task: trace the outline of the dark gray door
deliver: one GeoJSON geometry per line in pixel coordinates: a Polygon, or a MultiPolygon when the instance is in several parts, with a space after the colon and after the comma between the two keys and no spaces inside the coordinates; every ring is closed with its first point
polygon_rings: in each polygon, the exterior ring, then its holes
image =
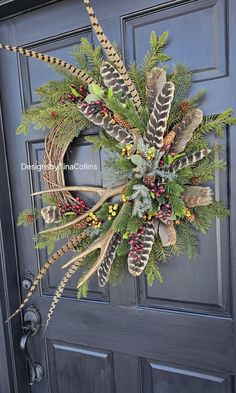
{"type": "MultiPolygon", "coordinates": [[[[135,280],[128,275],[119,287],[101,290],[94,279],[87,300],[76,300],[75,281],[71,282],[58,305],[45,336],[41,339],[39,334],[29,340],[29,349],[33,359],[40,362],[46,372],[42,382],[34,384],[30,391],[34,393],[200,393],[235,393],[235,329],[234,325],[236,273],[235,265],[236,251],[234,235],[236,231],[235,214],[235,197],[236,137],[233,129],[227,131],[226,138],[222,142],[223,150],[229,169],[221,175],[216,174],[215,195],[229,204],[232,212],[231,220],[217,221],[206,236],[201,238],[201,255],[193,261],[181,257],[161,266],[164,283],[148,288],[143,278],[135,280]]],[[[217,113],[228,107],[236,107],[236,47],[234,41],[235,34],[236,0],[179,0],[167,2],[163,0],[123,0],[115,1],[95,0],[93,4],[104,29],[111,41],[117,41],[122,46],[127,62],[140,61],[147,49],[150,32],[154,30],[158,33],[168,30],[170,34],[168,52],[176,63],[180,62],[189,64],[194,73],[194,93],[204,86],[208,91],[202,106],[206,113],[217,113]]],[[[16,137],[15,129],[19,125],[23,108],[38,102],[33,89],[54,76],[52,69],[34,60],[28,60],[9,53],[0,53],[0,74],[3,120],[13,208],[15,221],[19,212],[37,201],[30,198],[30,193],[39,190],[42,186],[40,174],[35,172],[28,173],[20,170],[21,162],[31,164],[42,160],[44,147],[43,141],[44,133],[33,131],[26,137],[16,137]]],[[[81,1],[67,0],[0,22],[0,42],[21,45],[71,60],[70,54],[72,46],[79,43],[82,36],[96,42],[81,1]]],[[[33,229],[16,229],[17,265],[20,283],[29,270],[34,276],[47,257],[45,252],[36,253],[32,240],[33,229]]],[[[52,269],[31,301],[39,310],[44,322],[56,286],[63,274],[58,263],[52,269]]],[[[27,383],[24,370],[23,356],[19,352],[20,321],[17,317],[13,322],[13,348],[18,386],[15,390],[21,393],[27,392],[27,383]]],[[[102,152],[95,154],[81,136],[73,143],[71,160],[83,162],[84,158],[100,166],[102,152]]],[[[16,292],[17,276],[13,259],[5,258],[11,312],[16,308],[17,298],[16,292]]],[[[68,183],[87,184],[89,175],[81,173],[68,179],[68,183]]],[[[89,184],[102,184],[102,177],[98,170],[96,177],[91,174],[89,184]]],[[[3,240],[10,248],[14,241],[10,235],[3,240]]]]}

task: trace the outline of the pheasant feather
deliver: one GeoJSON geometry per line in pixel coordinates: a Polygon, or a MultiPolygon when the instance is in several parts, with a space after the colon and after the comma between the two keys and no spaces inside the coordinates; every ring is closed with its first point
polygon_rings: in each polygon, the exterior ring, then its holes
{"type": "Polygon", "coordinates": [[[199,109],[193,109],[193,110],[186,114],[181,122],[173,127],[172,131],[175,132],[175,137],[174,142],[171,148],[170,152],[180,153],[184,151],[186,145],[191,139],[195,130],[201,123],[203,118],[203,114],[201,110],[199,109]]]}
{"type": "Polygon", "coordinates": [[[100,287],[104,287],[108,281],[112,265],[116,255],[116,249],[121,240],[120,234],[116,233],[111,240],[105,257],[103,262],[97,271],[98,277],[98,279],[100,287]]]}
{"type": "Polygon", "coordinates": [[[9,321],[23,309],[25,305],[26,305],[36,289],[39,283],[45,275],[50,267],[51,266],[63,255],[77,246],[86,235],[87,234],[82,234],[72,238],[69,242],[54,253],[48,260],[40,270],[38,274],[33,282],[31,287],[27,294],[27,295],[23,302],[17,310],[8,318],[7,322],[9,321]]]}
{"type": "Polygon", "coordinates": [[[165,224],[161,222],[159,226],[159,234],[161,242],[163,247],[168,247],[166,246],[174,245],[176,242],[176,233],[173,222],[172,222],[169,224],[165,224]]]}
{"type": "Polygon", "coordinates": [[[125,145],[126,144],[133,144],[134,140],[132,136],[130,135],[128,131],[123,128],[118,124],[113,124],[112,120],[108,117],[107,117],[100,113],[90,113],[89,109],[88,107],[84,107],[83,103],[79,102],[78,105],[80,112],[89,120],[106,131],[110,136],[114,138],[120,143],[125,145]]]}
{"type": "Polygon", "coordinates": [[[128,269],[130,273],[134,276],[139,276],[143,271],[147,265],[154,241],[155,235],[154,223],[151,221],[149,221],[144,224],[141,231],[136,235],[135,243],[137,243],[137,247],[142,247],[142,251],[137,252],[134,247],[133,251],[131,246],[131,250],[128,257],[128,269]]]}
{"type": "Polygon", "coordinates": [[[54,294],[52,302],[48,313],[46,325],[44,331],[47,328],[52,317],[54,310],[62,295],[64,291],[66,285],[71,278],[77,271],[81,265],[82,264],[82,260],[78,260],[73,263],[73,264],[68,270],[61,281],[57,287],[55,294],[54,294]]]}
{"type": "Polygon", "coordinates": [[[27,57],[29,57],[40,60],[42,61],[65,69],[72,74],[80,79],[87,84],[89,84],[93,83],[97,84],[97,82],[89,75],[83,70],[78,68],[73,65],[62,60],[58,58],[30,50],[21,47],[17,47],[9,45],[0,44],[0,48],[3,49],[21,54],[27,57]]]}
{"type": "Polygon", "coordinates": [[[173,173],[174,173],[186,167],[194,165],[197,162],[201,160],[208,155],[211,151],[210,149],[204,149],[199,151],[198,151],[191,154],[185,157],[175,160],[173,164],[169,167],[169,170],[173,173]]]}
{"type": "Polygon", "coordinates": [[[165,70],[155,67],[147,74],[146,90],[147,102],[147,106],[149,110],[149,112],[152,112],[154,107],[156,97],[159,95],[163,88],[166,82],[166,74],[165,70]]]}
{"type": "Polygon", "coordinates": [[[182,196],[183,200],[188,207],[202,206],[206,206],[212,203],[212,191],[210,187],[192,186],[187,186],[184,191],[183,195],[182,196]]]}
{"type": "Polygon", "coordinates": [[[104,84],[107,88],[111,88],[114,93],[119,94],[117,93],[122,93],[120,100],[123,104],[126,100],[131,99],[132,99],[131,93],[130,93],[128,88],[123,79],[119,73],[112,64],[106,62],[101,66],[100,71],[100,73],[103,79],[104,84]]]}
{"type": "Polygon", "coordinates": [[[138,93],[135,86],[131,80],[126,69],[124,64],[119,55],[114,48],[111,43],[105,35],[102,29],[100,24],[97,19],[91,4],[89,0],[83,0],[90,19],[93,28],[96,34],[98,39],[103,47],[108,57],[116,67],[127,86],[131,95],[135,105],[138,110],[141,108],[141,101],[138,93]]]}
{"type": "Polygon", "coordinates": [[[166,130],[167,122],[174,94],[174,84],[171,82],[166,82],[161,92],[156,98],[153,110],[151,115],[149,121],[146,133],[144,137],[144,141],[150,146],[153,146],[160,149],[163,145],[164,134],[166,130]]]}

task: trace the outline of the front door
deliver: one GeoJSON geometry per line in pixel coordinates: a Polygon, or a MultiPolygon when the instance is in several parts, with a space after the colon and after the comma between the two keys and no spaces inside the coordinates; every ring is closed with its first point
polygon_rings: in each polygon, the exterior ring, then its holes
{"type": "MultiPolygon", "coordinates": [[[[160,266],[165,283],[148,288],[143,277],[137,280],[128,275],[118,287],[107,287],[102,291],[94,278],[86,300],[76,300],[76,278],[69,283],[43,337],[40,332],[28,340],[28,348],[31,358],[43,367],[44,377],[29,388],[25,370],[24,356],[19,349],[19,341],[22,333],[20,318],[16,317],[12,324],[12,357],[15,369],[14,386],[16,392],[53,393],[235,393],[235,329],[234,325],[235,303],[236,271],[233,263],[236,256],[234,240],[235,226],[235,200],[231,196],[236,192],[235,163],[236,137],[229,128],[222,143],[228,166],[227,171],[215,177],[215,196],[230,206],[232,214],[231,219],[215,223],[207,235],[201,238],[200,256],[191,261],[182,256],[160,266]]],[[[236,48],[234,42],[235,33],[236,5],[235,0],[182,0],[171,1],[159,0],[137,1],[125,0],[113,1],[98,0],[92,2],[105,32],[111,40],[121,45],[127,63],[141,60],[148,47],[149,36],[152,30],[159,34],[165,31],[171,32],[167,52],[175,63],[188,63],[193,71],[194,83],[192,94],[204,87],[208,91],[202,106],[205,113],[217,113],[229,107],[236,107],[236,48]]],[[[23,58],[14,54],[0,52],[0,76],[3,122],[13,210],[13,217],[15,224],[18,213],[31,205],[39,205],[39,199],[31,199],[30,194],[44,187],[39,171],[21,171],[21,163],[31,164],[41,162],[43,158],[45,133],[32,129],[27,137],[16,136],[15,131],[21,120],[22,111],[38,101],[33,89],[55,76],[54,71],[36,60],[23,58]]],[[[72,62],[71,49],[84,36],[93,42],[97,43],[81,0],[64,0],[7,20],[0,23],[0,42],[25,47],[50,54],[72,62]]],[[[47,252],[36,252],[32,239],[34,232],[32,228],[18,229],[15,225],[17,258],[17,272],[9,251],[5,258],[10,306],[11,313],[17,308],[17,273],[23,298],[26,293],[21,284],[29,271],[34,277],[47,258],[47,252]]],[[[70,160],[79,162],[85,160],[98,166],[99,170],[95,173],[81,173],[68,175],[68,184],[102,185],[102,172],[103,152],[93,153],[91,146],[80,137],[72,144],[70,160]]],[[[61,263],[55,264],[30,301],[38,310],[44,324],[56,285],[62,277],[61,263]]],[[[7,247],[13,247],[14,240],[10,233],[2,239],[7,247]]],[[[11,210],[0,212],[6,218],[6,214],[11,220],[11,210]]]]}

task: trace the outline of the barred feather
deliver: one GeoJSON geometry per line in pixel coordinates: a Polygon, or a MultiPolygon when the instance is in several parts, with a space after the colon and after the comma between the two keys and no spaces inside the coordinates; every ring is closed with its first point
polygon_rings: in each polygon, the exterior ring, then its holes
{"type": "Polygon", "coordinates": [[[118,124],[113,124],[112,120],[110,118],[103,115],[100,112],[96,113],[88,113],[89,111],[88,107],[83,107],[83,103],[79,102],[78,105],[80,112],[88,119],[96,125],[100,127],[106,131],[110,136],[114,138],[120,143],[125,145],[126,144],[131,144],[135,143],[133,138],[129,133],[129,132],[124,129],[118,124]]]}
{"type": "Polygon", "coordinates": [[[213,193],[210,187],[192,186],[186,186],[182,196],[183,200],[188,207],[202,206],[206,206],[212,203],[212,195],[213,193]]]}
{"type": "Polygon", "coordinates": [[[201,124],[203,118],[203,114],[201,110],[199,109],[193,109],[193,110],[186,114],[181,122],[173,127],[172,131],[174,131],[176,135],[172,146],[170,151],[172,152],[179,153],[183,152],[187,143],[190,141],[196,128],[201,124]]]}
{"type": "Polygon", "coordinates": [[[8,318],[7,322],[9,321],[20,312],[29,301],[29,300],[36,289],[39,283],[45,275],[50,267],[51,266],[63,255],[74,248],[75,247],[80,243],[83,238],[87,236],[86,234],[82,234],[72,238],[69,242],[54,253],[48,260],[40,270],[38,274],[33,282],[31,287],[28,292],[26,297],[23,302],[17,310],[8,318]]]}
{"type": "Polygon", "coordinates": [[[56,206],[48,206],[41,209],[41,215],[45,222],[45,223],[49,224],[55,222],[61,215],[60,209],[56,206]]]}
{"type": "Polygon", "coordinates": [[[153,111],[150,117],[146,133],[144,137],[144,141],[150,146],[153,146],[160,149],[163,145],[164,134],[166,130],[167,122],[174,94],[174,84],[171,82],[166,82],[160,94],[156,98],[153,111]]]}
{"type": "Polygon", "coordinates": [[[112,64],[106,62],[101,66],[100,71],[104,83],[107,88],[112,88],[112,91],[117,94],[122,93],[120,100],[123,103],[127,100],[132,98],[127,86],[119,73],[112,64]]]}
{"type": "Polygon", "coordinates": [[[17,47],[9,45],[0,44],[0,49],[3,49],[21,54],[27,57],[29,57],[40,60],[44,62],[64,68],[69,72],[77,77],[87,84],[89,84],[93,83],[97,84],[97,82],[89,75],[84,71],[78,68],[73,65],[66,62],[58,58],[44,54],[39,53],[32,50],[29,50],[21,47],[17,47]]]}
{"type": "Polygon", "coordinates": [[[173,162],[169,168],[169,170],[173,173],[174,173],[186,167],[194,165],[194,164],[208,155],[211,151],[210,149],[205,149],[193,153],[185,157],[178,159],[173,162]]]}
{"type": "Polygon", "coordinates": [[[174,245],[176,242],[176,232],[172,220],[170,224],[165,224],[161,222],[160,221],[159,230],[159,234],[161,242],[163,247],[168,247],[166,246],[174,245]]]}
{"type": "Polygon", "coordinates": [[[127,86],[134,102],[137,109],[139,110],[141,107],[141,101],[138,93],[135,86],[129,77],[129,76],[124,64],[119,55],[114,48],[111,43],[105,35],[101,27],[101,26],[96,17],[93,9],[89,0],[83,0],[90,19],[93,28],[96,34],[98,39],[103,47],[108,57],[115,66],[116,67],[127,86]]]}
{"type": "Polygon", "coordinates": [[[112,265],[116,255],[116,249],[121,240],[120,234],[116,233],[111,240],[105,257],[103,262],[99,268],[98,268],[97,272],[99,284],[100,287],[104,287],[108,281],[112,265]]]}
{"type": "Polygon", "coordinates": [[[147,102],[147,106],[150,112],[152,112],[154,107],[155,100],[162,90],[166,82],[166,71],[160,68],[154,67],[147,75],[146,90],[147,102]]]}
{"type": "Polygon", "coordinates": [[[130,253],[128,257],[128,269],[130,273],[134,276],[138,276],[142,273],[146,266],[147,265],[154,241],[155,233],[154,227],[154,223],[152,221],[148,221],[143,225],[144,233],[137,234],[139,241],[139,243],[143,245],[143,251],[138,254],[134,255],[130,253]]]}
{"type": "Polygon", "coordinates": [[[57,287],[55,294],[54,294],[52,302],[48,313],[46,325],[44,331],[47,328],[52,317],[52,316],[57,304],[59,301],[64,291],[66,285],[71,278],[77,271],[81,265],[83,261],[79,260],[75,262],[74,262],[72,266],[70,267],[61,281],[57,287]]]}

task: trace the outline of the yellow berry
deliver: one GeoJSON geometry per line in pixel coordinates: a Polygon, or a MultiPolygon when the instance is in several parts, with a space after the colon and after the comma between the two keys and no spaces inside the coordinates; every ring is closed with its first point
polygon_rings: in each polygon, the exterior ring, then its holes
{"type": "Polygon", "coordinates": [[[116,210],[117,210],[119,205],[116,203],[115,205],[114,203],[113,209],[116,210]]]}
{"type": "Polygon", "coordinates": [[[114,215],[115,217],[117,213],[114,211],[110,214],[114,217],[114,215]]]}

